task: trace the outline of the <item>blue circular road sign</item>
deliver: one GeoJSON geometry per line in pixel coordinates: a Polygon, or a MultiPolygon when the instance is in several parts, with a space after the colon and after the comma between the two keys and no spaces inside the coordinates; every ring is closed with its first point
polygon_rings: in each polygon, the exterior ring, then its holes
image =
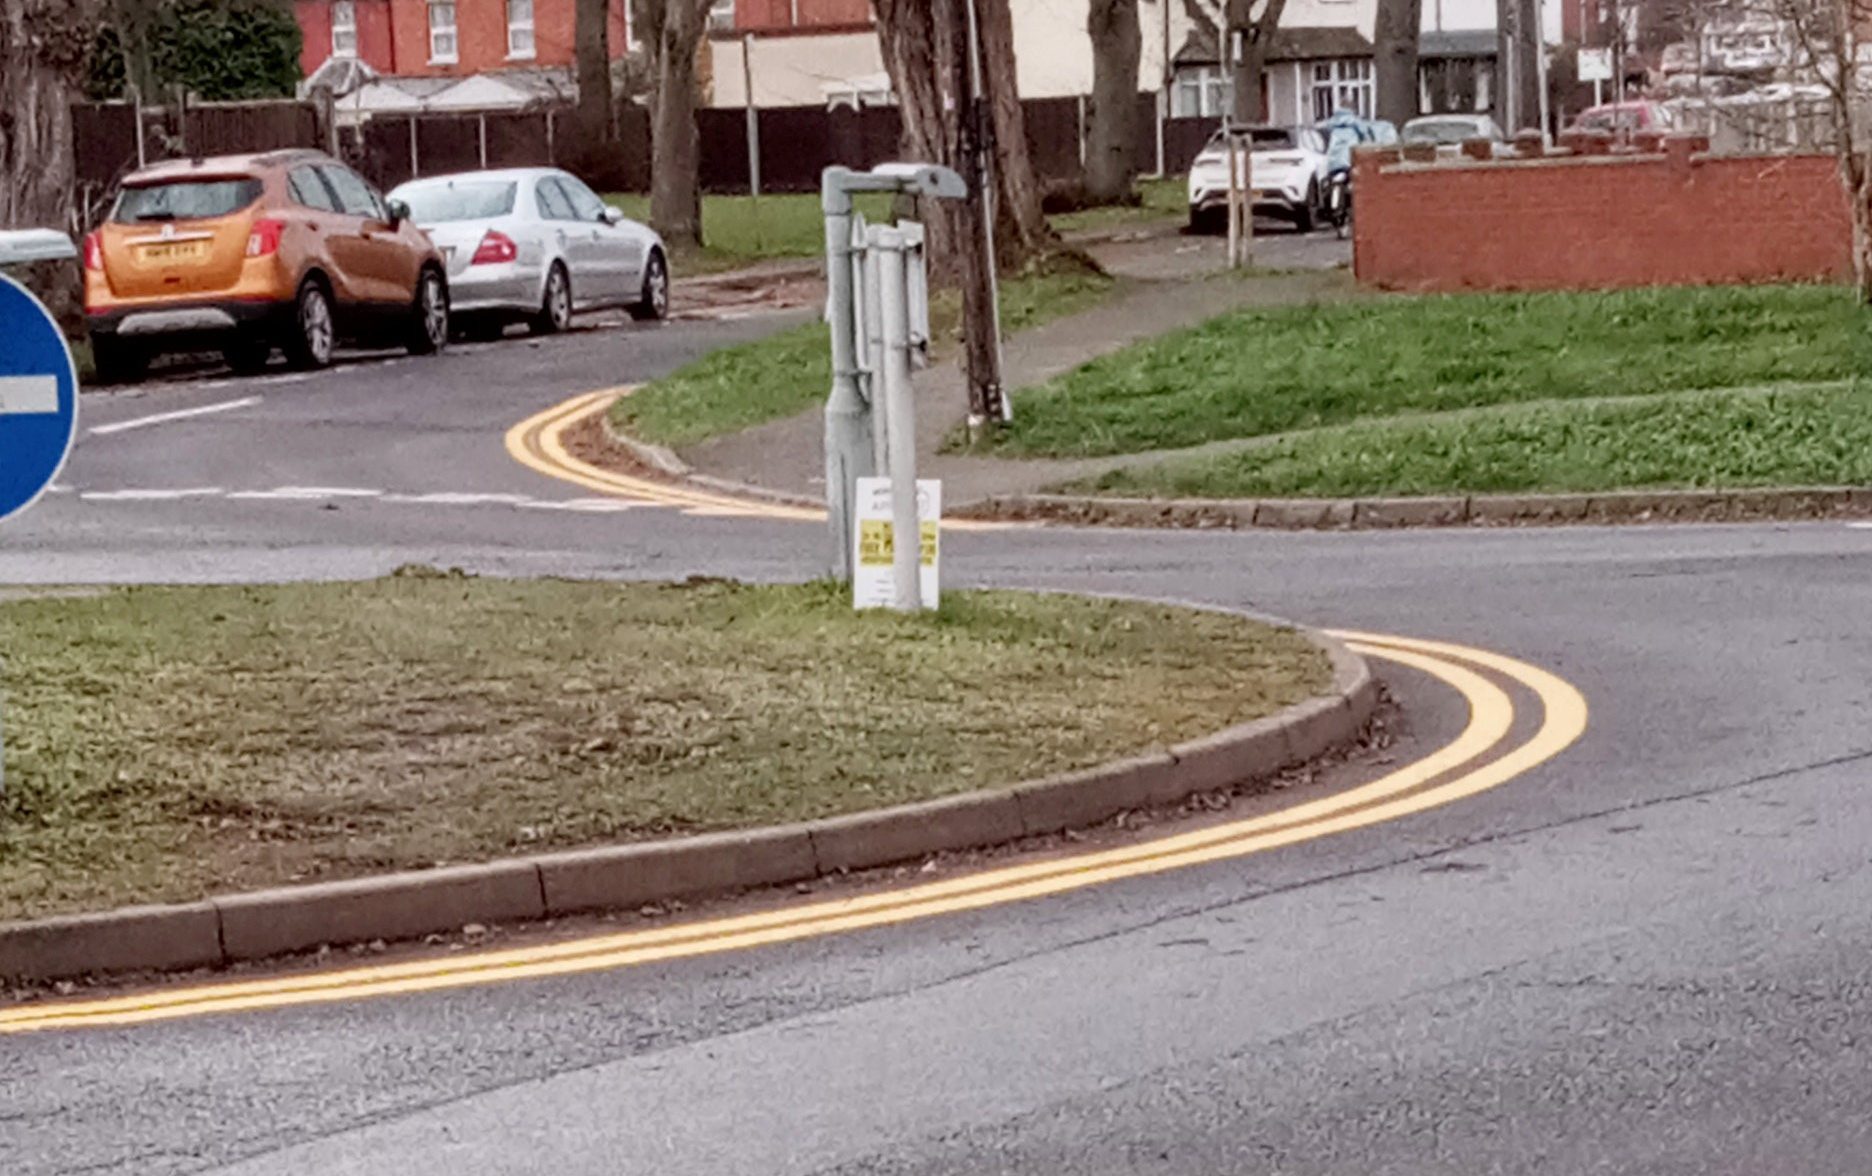
{"type": "Polygon", "coordinates": [[[76,433],[78,388],[75,367],[67,344],[48,310],[17,282],[0,273],[0,521],[27,508],[51,484],[65,462],[76,433]]]}

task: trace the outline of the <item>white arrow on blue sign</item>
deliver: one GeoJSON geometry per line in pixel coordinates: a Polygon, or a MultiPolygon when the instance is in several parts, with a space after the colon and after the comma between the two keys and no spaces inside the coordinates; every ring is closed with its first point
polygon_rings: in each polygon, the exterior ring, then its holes
{"type": "Polygon", "coordinates": [[[78,390],[75,366],[67,344],[50,313],[34,296],[13,280],[0,273],[0,521],[27,508],[52,484],[67,458],[76,433],[78,390]]]}

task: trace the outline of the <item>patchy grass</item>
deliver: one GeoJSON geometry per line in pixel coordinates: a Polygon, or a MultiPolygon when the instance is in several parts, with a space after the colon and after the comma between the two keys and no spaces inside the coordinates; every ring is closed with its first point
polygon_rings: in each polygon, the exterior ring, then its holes
{"type": "Polygon", "coordinates": [[[1059,233],[1091,232],[1157,225],[1187,218],[1188,192],[1185,177],[1142,178],[1137,181],[1139,204],[1096,207],[1052,216],[1051,223],[1059,233]]]}
{"type": "MultiPolygon", "coordinates": [[[[773,193],[756,199],[745,195],[704,195],[702,204],[704,247],[700,250],[673,245],[675,270],[679,276],[721,272],[769,260],[824,256],[824,227],[819,193],[773,193]]],[[[1159,223],[1186,215],[1186,191],[1181,178],[1168,180],[1139,180],[1140,204],[1089,209],[1050,218],[1059,232],[1100,230],[1159,223]]],[[[648,223],[649,199],[646,194],[612,193],[602,199],[621,208],[631,218],[648,223]]],[[[854,198],[858,211],[875,224],[888,220],[892,202],[888,195],[862,194],[854,198]]]]}
{"type": "MultiPolygon", "coordinates": [[[[673,271],[680,276],[703,274],[740,268],[766,260],[823,257],[825,246],[823,214],[818,193],[787,193],[762,196],[704,195],[702,207],[704,247],[700,250],[673,244],[673,271]]],[[[603,199],[623,209],[627,216],[648,223],[650,202],[647,194],[609,194],[603,199]]],[[[860,195],[855,199],[856,209],[873,222],[887,219],[891,204],[889,196],[860,195]]]]}
{"type": "Polygon", "coordinates": [[[1872,313],[1841,287],[1795,286],[1746,288],[1663,288],[1616,292],[1400,297],[1241,311],[1102,357],[1020,397],[1020,412],[999,443],[1006,453],[1065,456],[1129,453],[1286,432],[1359,420],[1487,405],[1837,380],[1872,372],[1872,313]]]}
{"type": "Polygon", "coordinates": [[[1499,407],[1443,417],[1360,423],[1296,435],[1226,455],[1177,461],[1102,477],[1075,489],[1128,495],[1209,497],[1417,495],[1447,493],[1575,492],[1620,489],[1872,484],[1872,382],[1859,381],[1761,390],[1677,394],[1611,403],[1552,403],[1499,407]]]}
{"type": "Polygon", "coordinates": [[[935,615],[854,614],[842,592],[825,584],[785,587],[494,581],[422,572],[366,583],[253,587],[152,587],[0,598],[0,649],[5,649],[7,789],[0,807],[0,919],[471,860],[513,853],[816,817],[965,791],[1098,762],[1264,715],[1328,688],[1330,667],[1301,636],[1232,617],[1136,603],[1004,593],[949,593],[935,615]]]}
{"type": "MultiPolygon", "coordinates": [[[[614,426],[642,439],[670,445],[687,444],[808,410],[825,399],[832,378],[826,326],[813,322],[754,342],[719,349],[618,401],[611,412],[614,426]]],[[[1012,278],[1002,284],[1003,333],[1014,333],[1093,306],[1110,295],[1118,283],[1103,276],[1075,273],[1012,278]]],[[[940,292],[932,299],[931,324],[938,359],[948,356],[960,343],[960,304],[953,292],[940,292]]]]}

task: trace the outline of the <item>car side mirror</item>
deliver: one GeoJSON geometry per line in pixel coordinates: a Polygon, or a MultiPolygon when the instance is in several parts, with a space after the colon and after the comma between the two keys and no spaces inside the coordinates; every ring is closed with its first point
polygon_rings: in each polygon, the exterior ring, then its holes
{"type": "Polygon", "coordinates": [[[399,199],[393,199],[387,202],[386,207],[390,225],[395,228],[410,218],[411,211],[407,203],[399,199]]]}
{"type": "Polygon", "coordinates": [[[605,223],[611,225],[617,225],[625,219],[625,213],[616,206],[605,205],[600,215],[600,219],[605,223]]]}

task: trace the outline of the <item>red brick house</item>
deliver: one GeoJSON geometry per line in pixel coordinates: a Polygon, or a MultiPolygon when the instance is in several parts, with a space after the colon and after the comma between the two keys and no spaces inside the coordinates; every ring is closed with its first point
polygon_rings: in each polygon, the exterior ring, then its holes
{"type": "MultiPolygon", "coordinates": [[[[331,57],[354,57],[386,77],[461,77],[506,69],[573,66],[575,49],[575,0],[294,0],[294,13],[303,35],[302,74],[309,77],[331,57]]],[[[626,0],[611,0],[609,46],[614,59],[627,53],[626,0]]]]}

